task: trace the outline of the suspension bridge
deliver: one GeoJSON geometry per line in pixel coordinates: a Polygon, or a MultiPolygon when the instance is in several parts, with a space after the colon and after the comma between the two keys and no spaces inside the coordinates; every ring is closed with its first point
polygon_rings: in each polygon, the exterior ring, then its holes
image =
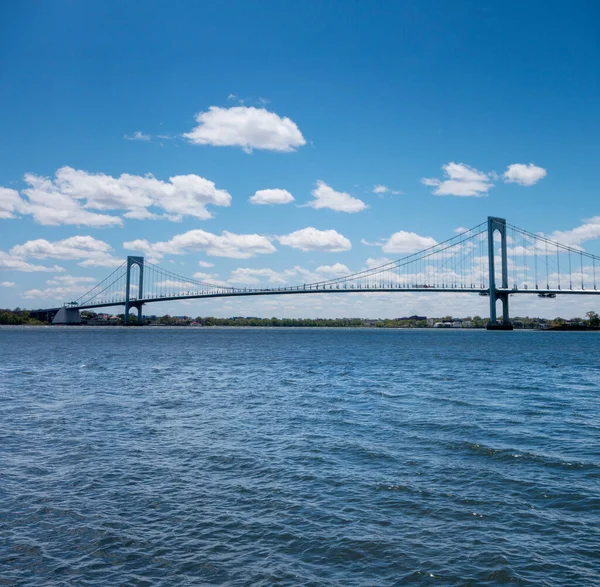
{"type": "Polygon", "coordinates": [[[598,295],[597,283],[600,279],[600,258],[575,247],[568,246],[509,224],[502,218],[488,217],[487,221],[426,249],[378,266],[342,276],[296,285],[267,288],[243,288],[221,285],[184,277],[137,256],[128,256],[125,262],[79,298],[60,307],[32,311],[32,315],[58,323],[79,323],[79,311],[118,306],[123,306],[126,324],[131,311],[136,310],[141,323],[143,306],[152,303],[179,300],[228,297],[386,292],[410,292],[471,293],[489,297],[490,311],[489,329],[510,330],[509,296],[519,294],[535,295],[546,298],[564,294],[598,295]],[[497,314],[498,300],[501,304],[500,318],[497,314]]]}

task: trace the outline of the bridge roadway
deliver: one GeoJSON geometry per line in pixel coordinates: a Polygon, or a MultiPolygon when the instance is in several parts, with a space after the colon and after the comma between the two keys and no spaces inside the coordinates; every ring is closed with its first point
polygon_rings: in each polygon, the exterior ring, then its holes
{"type": "MultiPolygon", "coordinates": [[[[230,297],[242,297],[272,295],[323,294],[344,293],[400,293],[404,292],[447,293],[477,293],[481,295],[489,295],[489,289],[473,288],[410,287],[386,288],[355,288],[307,289],[300,286],[278,289],[252,290],[219,291],[210,293],[185,294],[179,295],[155,297],[138,299],[130,297],[130,305],[134,306],[141,304],[170,301],[230,297]]],[[[596,290],[556,289],[526,289],[496,288],[496,293],[521,294],[528,294],[561,295],[565,294],[588,295],[600,295],[600,291],[596,290]]],[[[107,302],[69,307],[79,310],[88,310],[108,307],[125,306],[125,300],[107,302]]],[[[61,307],[39,310],[32,310],[31,314],[45,312],[57,312],[61,307]]]]}

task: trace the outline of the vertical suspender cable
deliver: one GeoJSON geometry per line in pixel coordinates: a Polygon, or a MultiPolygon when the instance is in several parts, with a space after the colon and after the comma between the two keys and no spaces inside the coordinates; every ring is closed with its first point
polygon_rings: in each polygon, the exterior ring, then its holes
{"type": "Polygon", "coordinates": [[[568,252],[569,274],[569,289],[573,290],[572,289],[572,278],[571,259],[571,250],[569,247],[568,252]]]}
{"type": "Polygon", "coordinates": [[[535,284],[535,290],[539,289],[538,284],[538,272],[537,253],[537,249],[538,243],[537,239],[534,238],[533,242],[534,252],[534,262],[535,284]]]}
{"type": "Polygon", "coordinates": [[[523,244],[521,245],[523,248],[523,271],[525,275],[525,285],[529,285],[529,278],[528,280],[529,274],[529,268],[527,265],[527,258],[525,254],[525,244],[527,241],[524,236],[525,235],[521,234],[521,240],[523,244]]]}
{"type": "Polygon", "coordinates": [[[549,241],[545,240],[545,255],[546,275],[546,283],[547,289],[551,289],[549,287],[549,269],[548,265],[549,261],[548,242],[549,241]]]}

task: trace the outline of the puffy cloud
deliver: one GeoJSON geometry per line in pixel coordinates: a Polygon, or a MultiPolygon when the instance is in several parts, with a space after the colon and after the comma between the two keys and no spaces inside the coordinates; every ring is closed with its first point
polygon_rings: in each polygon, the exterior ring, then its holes
{"type": "Polygon", "coordinates": [[[197,279],[202,281],[206,281],[218,277],[214,274],[211,274],[203,272],[197,272],[193,274],[194,279],[197,279]]]}
{"type": "Polygon", "coordinates": [[[327,265],[319,266],[316,270],[316,272],[330,276],[334,277],[338,277],[350,274],[351,272],[349,268],[345,265],[338,262],[333,265],[327,265]]]}
{"type": "Polygon", "coordinates": [[[547,175],[546,169],[536,166],[532,162],[528,165],[524,164],[512,164],[508,166],[506,171],[503,175],[503,178],[506,183],[517,183],[523,186],[532,186],[547,175]]]}
{"type": "Polygon", "coordinates": [[[71,286],[61,286],[46,288],[42,290],[40,289],[32,289],[24,292],[23,296],[28,299],[57,299],[64,300],[68,298],[71,298],[76,295],[78,296],[85,293],[91,289],[89,285],[75,285],[71,286]]]}
{"type": "Polygon", "coordinates": [[[24,272],[60,272],[65,270],[61,267],[57,266],[49,267],[38,265],[30,264],[22,257],[2,251],[0,251],[0,270],[10,270],[24,272]]]}
{"type": "Polygon", "coordinates": [[[307,205],[316,209],[320,209],[325,208],[350,213],[359,212],[369,207],[363,201],[344,192],[338,192],[321,180],[316,181],[316,188],[311,192],[315,199],[309,202],[307,205]]]}
{"type": "Polygon", "coordinates": [[[283,189],[264,189],[262,190],[258,190],[253,196],[249,198],[249,201],[254,204],[285,204],[294,201],[294,198],[291,193],[283,189]]]}
{"type": "Polygon", "coordinates": [[[289,234],[277,237],[281,244],[305,251],[340,252],[351,250],[351,243],[347,238],[333,229],[327,230],[319,230],[313,227],[308,227],[289,234]]]}
{"type": "Polygon", "coordinates": [[[209,262],[203,261],[202,260],[198,262],[199,267],[208,268],[214,267],[214,264],[209,262]]]}
{"type": "MultiPolygon", "coordinates": [[[[201,272],[197,272],[193,274],[193,278],[198,281],[203,282],[203,284],[222,287],[229,288],[232,286],[230,284],[222,280],[220,280],[216,274],[212,274],[201,272]]],[[[196,284],[193,282],[185,282],[185,289],[194,291],[196,288],[196,284]]]]}
{"type": "Polygon", "coordinates": [[[47,285],[68,286],[72,286],[80,284],[92,284],[96,283],[96,279],[92,277],[77,276],[65,275],[60,275],[46,281],[47,285]]]}
{"type": "Polygon", "coordinates": [[[287,284],[300,285],[300,282],[305,283],[315,282],[323,279],[321,275],[299,266],[296,266],[291,269],[287,269],[279,272],[269,268],[254,269],[250,268],[240,268],[233,270],[228,281],[233,284],[256,285],[266,281],[270,284],[281,286],[287,284]]]}
{"type": "Polygon", "coordinates": [[[265,278],[270,284],[282,285],[286,283],[287,281],[286,277],[296,274],[289,271],[281,274],[270,268],[257,269],[245,268],[237,268],[232,272],[228,282],[235,284],[241,284],[254,285],[258,284],[265,278]]]}
{"type": "Polygon", "coordinates": [[[583,242],[600,238],[600,215],[587,220],[581,225],[571,230],[565,231],[555,231],[550,234],[548,238],[568,246],[580,246],[583,242]]]}
{"type": "Polygon", "coordinates": [[[123,138],[127,140],[140,141],[148,141],[150,140],[150,136],[140,131],[135,131],[132,135],[128,135],[126,134],[123,138]]]}
{"type": "Polygon", "coordinates": [[[5,219],[14,218],[16,213],[21,211],[24,203],[19,194],[16,190],[0,187],[0,219],[5,219]]]}
{"type": "Polygon", "coordinates": [[[125,211],[124,217],[141,219],[164,218],[179,222],[184,215],[206,220],[213,215],[206,209],[206,205],[230,206],[231,196],[227,191],[216,188],[213,182],[194,174],[174,176],[167,182],[156,179],[152,175],[140,176],[126,174],[116,177],[100,173],[94,174],[66,166],[58,169],[53,180],[27,173],[24,178],[29,187],[23,191],[26,199],[15,197],[14,190],[3,190],[0,194],[0,217],[9,217],[15,213],[31,214],[40,225],[81,225],[99,227],[122,225],[123,221],[119,216],[103,213],[109,211],[125,211]],[[160,216],[148,208],[160,209],[165,213],[160,216]]]}
{"type": "Polygon", "coordinates": [[[402,231],[398,231],[390,236],[388,240],[383,243],[382,248],[383,252],[388,253],[403,254],[407,254],[420,251],[436,245],[437,241],[431,237],[424,237],[412,232],[402,231]]]}
{"type": "Polygon", "coordinates": [[[378,184],[379,185],[375,185],[372,191],[376,194],[382,195],[386,193],[390,193],[394,195],[398,195],[402,194],[402,192],[397,190],[392,190],[388,187],[384,185],[378,184]]]}
{"type": "Polygon", "coordinates": [[[392,262],[392,259],[390,259],[386,257],[382,257],[380,258],[369,258],[367,259],[365,264],[366,264],[367,269],[372,269],[392,262]]]}
{"type": "Polygon", "coordinates": [[[112,267],[120,265],[124,260],[112,256],[112,247],[105,242],[89,236],[76,236],[53,242],[43,239],[30,240],[21,245],[17,245],[9,251],[14,257],[43,259],[50,258],[65,260],[80,260],[79,265],[93,267],[112,267]]]}
{"type": "Polygon", "coordinates": [[[0,286],[10,288],[8,287],[13,287],[15,286],[15,282],[5,281],[1,282],[0,281],[0,286]]]}
{"type": "Polygon", "coordinates": [[[276,251],[275,247],[267,237],[256,234],[237,234],[225,231],[218,235],[199,229],[173,236],[169,241],[150,243],[146,240],[140,239],[123,243],[125,249],[140,251],[145,253],[155,260],[159,259],[168,254],[183,254],[189,251],[203,251],[212,256],[236,258],[248,258],[258,254],[268,254],[276,251]]]}
{"type": "Polygon", "coordinates": [[[457,163],[451,162],[442,166],[444,173],[445,179],[429,178],[424,178],[421,180],[424,185],[437,187],[432,193],[442,196],[449,195],[463,197],[482,196],[487,194],[490,188],[495,187],[490,181],[496,174],[482,172],[462,163],[457,163]]]}
{"type": "Polygon", "coordinates": [[[47,280],[46,284],[53,287],[48,287],[44,289],[32,289],[23,293],[24,297],[30,299],[38,298],[45,299],[64,299],[71,298],[75,295],[79,296],[89,291],[98,280],[91,277],[64,275],[59,275],[47,280]]]}
{"type": "MultiPolygon", "coordinates": [[[[63,192],[60,180],[55,183],[48,179],[36,176],[32,174],[26,174],[24,180],[30,187],[22,191],[27,197],[23,202],[20,212],[32,215],[37,223],[45,225],[61,225],[65,224],[82,225],[96,227],[119,226],[124,223],[119,217],[91,212],[83,206],[70,194],[63,192]]],[[[57,181],[60,171],[60,169],[57,173],[57,181]]],[[[61,168],[64,170],[72,168],[61,168]]]]}
{"type": "Polygon", "coordinates": [[[261,149],[287,152],[292,151],[306,143],[304,138],[297,125],[289,118],[280,116],[263,108],[240,106],[226,108],[211,106],[208,111],[197,113],[196,118],[198,125],[190,132],[182,135],[194,144],[221,146],[240,146],[248,153],[253,149],[261,149]]]}

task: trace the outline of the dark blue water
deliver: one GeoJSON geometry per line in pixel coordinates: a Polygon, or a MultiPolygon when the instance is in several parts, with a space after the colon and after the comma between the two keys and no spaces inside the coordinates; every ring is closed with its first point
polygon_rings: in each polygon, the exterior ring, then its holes
{"type": "Polygon", "coordinates": [[[600,577],[600,333],[266,329],[2,328],[0,332],[0,585],[363,585],[599,585],[600,577]]]}

